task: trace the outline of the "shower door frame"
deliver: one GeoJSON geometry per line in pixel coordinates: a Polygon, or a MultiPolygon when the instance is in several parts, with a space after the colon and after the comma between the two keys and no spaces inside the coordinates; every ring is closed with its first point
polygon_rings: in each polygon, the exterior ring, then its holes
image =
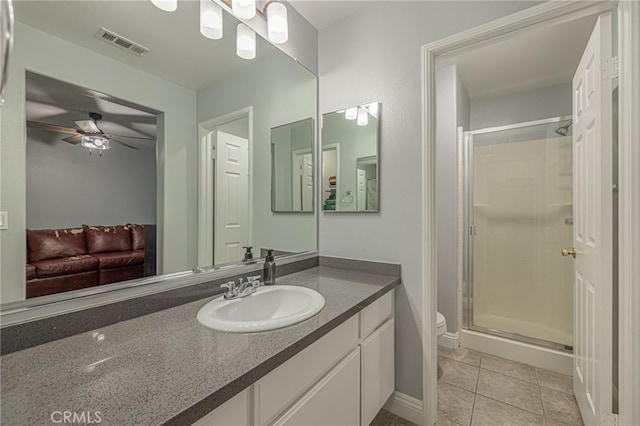
{"type": "Polygon", "coordinates": [[[463,328],[470,330],[544,347],[559,350],[565,352],[573,353],[573,346],[571,346],[506,331],[475,325],[473,320],[474,294],[473,265],[473,239],[475,232],[473,217],[473,151],[472,147],[473,137],[477,135],[515,129],[562,122],[572,120],[572,115],[544,119],[486,128],[464,132],[464,150],[463,154],[464,164],[463,180],[465,205],[463,207],[464,215],[463,230],[465,234],[463,251],[464,255],[463,264],[463,316],[463,328]]]}

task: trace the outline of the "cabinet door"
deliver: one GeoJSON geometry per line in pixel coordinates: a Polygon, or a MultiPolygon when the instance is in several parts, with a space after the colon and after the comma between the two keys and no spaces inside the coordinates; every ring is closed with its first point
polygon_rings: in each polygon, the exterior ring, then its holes
{"type": "Polygon", "coordinates": [[[362,343],[362,425],[369,425],[395,389],[394,338],[394,320],[390,319],[367,338],[362,343]]]}
{"type": "Polygon", "coordinates": [[[193,424],[193,426],[249,426],[250,410],[249,403],[250,399],[249,396],[250,388],[243,391],[193,424]]]}
{"type": "Polygon", "coordinates": [[[360,348],[356,348],[315,386],[281,417],[273,425],[304,426],[351,426],[358,425],[360,421],[359,391],[360,387],[360,348]]]}

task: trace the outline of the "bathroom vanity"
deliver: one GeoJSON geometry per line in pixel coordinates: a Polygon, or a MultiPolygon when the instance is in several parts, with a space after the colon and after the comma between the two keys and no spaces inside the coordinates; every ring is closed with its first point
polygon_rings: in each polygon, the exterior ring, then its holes
{"type": "Polygon", "coordinates": [[[8,354],[2,357],[2,407],[1,420],[3,424],[50,424],[53,412],[72,410],[100,415],[102,424],[248,425],[279,424],[369,424],[394,390],[394,307],[393,290],[400,282],[400,266],[320,258],[320,266],[277,278],[277,284],[296,285],[314,289],[324,296],[327,305],[316,315],[291,327],[256,333],[225,333],[206,328],[196,321],[197,311],[213,297],[208,297],[143,316],[8,354]]]}

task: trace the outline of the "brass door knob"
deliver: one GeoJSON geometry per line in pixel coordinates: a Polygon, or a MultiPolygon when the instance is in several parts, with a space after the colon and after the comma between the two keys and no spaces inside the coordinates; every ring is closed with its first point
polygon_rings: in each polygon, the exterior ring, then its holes
{"type": "Polygon", "coordinates": [[[577,253],[575,248],[571,248],[573,249],[562,249],[562,256],[567,256],[571,255],[574,259],[576,257],[576,253],[577,253]]]}

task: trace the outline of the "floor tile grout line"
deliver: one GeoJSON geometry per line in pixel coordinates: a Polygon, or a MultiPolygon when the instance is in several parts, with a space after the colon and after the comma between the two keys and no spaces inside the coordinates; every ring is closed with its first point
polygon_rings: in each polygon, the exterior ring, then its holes
{"type": "Polygon", "coordinates": [[[502,376],[518,380],[527,384],[532,385],[539,385],[539,383],[535,383],[516,377],[506,374],[500,372],[485,368],[480,367],[480,369],[493,373],[502,375],[502,376]]]}
{"type": "MultiPolygon", "coordinates": [[[[523,411],[543,417],[546,417],[542,413],[542,415],[538,413],[528,409],[514,405],[514,404],[497,399],[495,397],[491,397],[481,393],[478,393],[475,395],[479,395],[492,400],[495,401],[505,404],[523,411]]],[[[544,409],[543,407],[543,412],[544,413],[544,409]]],[[[541,403],[542,405],[542,400],[541,403]]]]}

